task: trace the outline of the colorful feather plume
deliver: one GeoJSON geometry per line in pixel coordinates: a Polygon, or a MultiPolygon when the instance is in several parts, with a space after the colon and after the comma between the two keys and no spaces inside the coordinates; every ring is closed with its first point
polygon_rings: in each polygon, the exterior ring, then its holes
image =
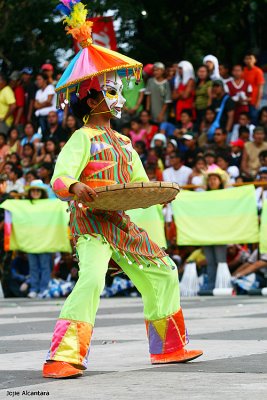
{"type": "Polygon", "coordinates": [[[65,24],[66,22],[68,26],[75,28],[79,27],[83,24],[85,23],[87,15],[87,10],[84,4],[80,2],[73,5],[70,15],[65,17],[65,24]]]}
{"type": "Polygon", "coordinates": [[[90,21],[86,21],[88,11],[87,10],[85,5],[79,0],[61,0],[61,4],[57,5],[57,10],[61,12],[64,16],[64,23],[67,24],[66,30],[68,34],[71,34],[75,40],[76,40],[84,47],[89,46],[92,42],[91,36],[92,32],[92,27],[93,23],[90,21]]]}
{"type": "Polygon", "coordinates": [[[73,7],[76,3],[80,2],[80,0],[59,0],[62,2],[56,8],[56,10],[60,12],[63,15],[69,16],[71,14],[73,7]]]}

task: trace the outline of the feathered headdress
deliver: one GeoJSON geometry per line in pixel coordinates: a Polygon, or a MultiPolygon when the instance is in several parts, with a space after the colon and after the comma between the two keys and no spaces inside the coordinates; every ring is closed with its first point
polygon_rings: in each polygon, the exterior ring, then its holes
{"type": "Polygon", "coordinates": [[[118,71],[119,75],[124,76],[130,79],[131,76],[135,76],[137,84],[141,78],[142,64],[132,59],[112,50],[93,44],[92,35],[92,22],[87,20],[87,10],[84,4],[79,0],[61,0],[61,4],[57,5],[57,10],[61,12],[64,16],[64,22],[66,25],[67,34],[71,34],[74,39],[77,40],[82,48],[74,57],[64,72],[56,87],[56,92],[58,92],[58,103],[68,103],[70,94],[75,91],[78,96],[80,93],[80,82],[87,81],[88,88],[95,86],[97,80],[93,78],[104,73],[104,82],[106,73],[112,71],[118,71]]]}
{"type": "Polygon", "coordinates": [[[80,43],[82,47],[86,47],[92,44],[92,38],[91,38],[93,22],[86,20],[87,16],[87,10],[84,4],[77,0],[61,0],[61,4],[58,5],[56,9],[60,11],[65,16],[63,22],[67,24],[66,29],[67,33],[72,35],[74,39],[80,43]]]}

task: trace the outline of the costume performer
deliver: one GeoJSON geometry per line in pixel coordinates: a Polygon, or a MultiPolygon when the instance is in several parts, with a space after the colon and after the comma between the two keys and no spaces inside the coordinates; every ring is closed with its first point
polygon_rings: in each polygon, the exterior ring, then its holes
{"type": "Polygon", "coordinates": [[[92,208],[96,187],[131,182],[146,182],[148,179],[138,155],[132,147],[130,139],[118,133],[110,128],[110,120],[113,116],[120,118],[122,108],[125,100],[122,96],[122,83],[120,78],[123,74],[129,79],[134,74],[137,84],[141,77],[141,64],[116,52],[92,44],[91,33],[92,22],[86,21],[87,11],[82,3],[76,0],[62,0],[60,7],[68,15],[64,18],[68,25],[66,29],[80,44],[82,49],[70,63],[57,85],[59,101],[63,105],[70,101],[74,113],[83,118],[84,126],[73,134],[62,150],[58,158],[52,180],[53,190],[61,200],[70,202],[71,217],[70,221],[72,234],[79,260],[79,278],[72,292],[66,300],[55,327],[49,352],[43,368],[43,377],[60,378],[79,376],[87,366],[90,343],[101,293],[104,287],[105,278],[110,258],[114,259],[121,268],[129,277],[142,295],[147,332],[152,363],[187,362],[202,355],[202,351],[185,349],[188,339],[180,302],[178,275],[175,264],[160,247],[150,240],[146,232],[131,222],[129,217],[123,211],[105,211],[92,208]]]}

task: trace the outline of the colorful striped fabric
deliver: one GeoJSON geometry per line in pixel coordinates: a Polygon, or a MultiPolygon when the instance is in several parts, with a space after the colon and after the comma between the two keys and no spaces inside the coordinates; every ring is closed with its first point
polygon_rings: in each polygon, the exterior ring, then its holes
{"type": "Polygon", "coordinates": [[[169,353],[174,352],[184,347],[189,341],[187,332],[184,321],[183,313],[181,307],[177,312],[164,318],[157,320],[150,321],[146,320],[146,326],[147,334],[149,342],[149,350],[151,354],[165,354],[169,353]]]}
{"type": "Polygon", "coordinates": [[[11,234],[12,230],[12,215],[10,211],[6,210],[4,212],[4,250],[6,251],[10,251],[11,234]]]}
{"type": "MultiPolygon", "coordinates": [[[[131,178],[132,168],[131,162],[132,160],[132,148],[130,139],[118,134],[110,129],[102,130],[102,135],[96,135],[91,140],[91,157],[89,162],[81,175],[80,180],[86,182],[88,178],[102,180],[100,179],[110,180],[117,183],[122,183],[129,182],[131,178]]],[[[104,185],[99,180],[99,187],[104,185]]]]}
{"type": "Polygon", "coordinates": [[[64,201],[69,201],[73,200],[74,196],[74,195],[70,193],[68,189],[70,186],[72,184],[78,181],[69,176],[63,176],[59,178],[54,182],[53,189],[55,193],[60,199],[64,199],[64,201]]]}
{"type": "Polygon", "coordinates": [[[71,61],[56,86],[56,91],[62,91],[76,85],[80,82],[90,79],[105,72],[114,71],[118,71],[121,76],[129,76],[142,69],[142,64],[122,54],[100,46],[92,44],[91,46],[83,48],[71,61]]]}
{"type": "Polygon", "coordinates": [[[93,327],[90,323],[65,319],[59,319],[56,324],[52,340],[49,351],[47,356],[47,360],[60,361],[64,361],[78,365],[83,369],[87,368],[88,357],[90,348],[90,344],[93,330],[93,327]]]}
{"type": "Polygon", "coordinates": [[[167,248],[164,226],[164,217],[162,211],[162,205],[155,205],[145,209],[139,209],[129,210],[125,213],[130,216],[132,222],[138,226],[146,231],[151,239],[161,247],[167,248]]]}
{"type": "MultiPolygon", "coordinates": [[[[157,245],[150,240],[146,232],[131,222],[129,217],[123,212],[105,212],[86,208],[74,207],[71,217],[71,224],[74,237],[85,233],[103,234],[108,241],[115,247],[123,251],[130,251],[133,255],[151,257],[156,258],[165,256],[165,252],[157,245]]],[[[91,139],[91,159],[83,171],[80,178],[80,181],[90,185],[95,181],[94,187],[106,185],[108,181],[114,183],[123,183],[130,182],[133,168],[132,165],[132,147],[129,139],[111,130],[105,129],[102,135],[98,135],[91,139]]]]}
{"type": "MultiPolygon", "coordinates": [[[[80,149],[84,146],[90,147],[89,159],[85,164],[80,174],[70,179],[72,183],[78,180],[93,188],[107,185],[140,181],[149,181],[137,153],[133,150],[130,139],[110,129],[100,128],[93,128],[87,129],[83,128],[90,139],[88,145],[81,141],[85,138],[81,135],[73,139],[73,146],[71,155],[63,148],[59,158],[60,162],[56,168],[56,178],[53,184],[54,191],[60,198],[67,199],[69,194],[68,189],[69,187],[66,174],[75,175],[73,170],[68,169],[69,158],[78,154],[79,159],[73,164],[78,165],[88,156],[80,153],[80,149]],[[61,176],[60,171],[60,164],[64,170],[61,176]],[[62,182],[66,182],[66,186],[62,186],[62,182]],[[64,156],[67,161],[64,163],[64,156]],[[80,137],[81,143],[78,142],[80,137]]],[[[70,206],[71,212],[70,224],[74,241],[76,241],[80,235],[87,234],[95,235],[100,234],[106,238],[113,248],[118,249],[121,253],[130,252],[133,258],[139,261],[139,258],[144,256],[152,259],[165,257],[166,253],[155,243],[149,239],[148,234],[142,229],[137,227],[124,212],[97,210],[83,206],[76,201],[72,201],[70,206]]],[[[88,149],[84,149],[85,154],[88,149]]]]}

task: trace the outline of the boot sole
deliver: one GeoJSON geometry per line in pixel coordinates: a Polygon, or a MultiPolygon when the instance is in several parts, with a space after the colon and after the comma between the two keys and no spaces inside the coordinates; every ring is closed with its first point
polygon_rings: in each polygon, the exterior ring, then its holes
{"type": "Polygon", "coordinates": [[[186,363],[195,359],[203,355],[203,353],[199,354],[193,357],[178,361],[179,360],[175,361],[167,361],[169,360],[163,361],[165,360],[159,361],[151,362],[152,365],[163,364],[173,364],[182,363],[186,363]]]}
{"type": "Polygon", "coordinates": [[[75,374],[66,376],[62,376],[52,375],[54,374],[48,375],[50,374],[43,375],[43,378],[62,379],[68,379],[75,378],[79,377],[83,375],[83,373],[77,373],[75,374]]]}

